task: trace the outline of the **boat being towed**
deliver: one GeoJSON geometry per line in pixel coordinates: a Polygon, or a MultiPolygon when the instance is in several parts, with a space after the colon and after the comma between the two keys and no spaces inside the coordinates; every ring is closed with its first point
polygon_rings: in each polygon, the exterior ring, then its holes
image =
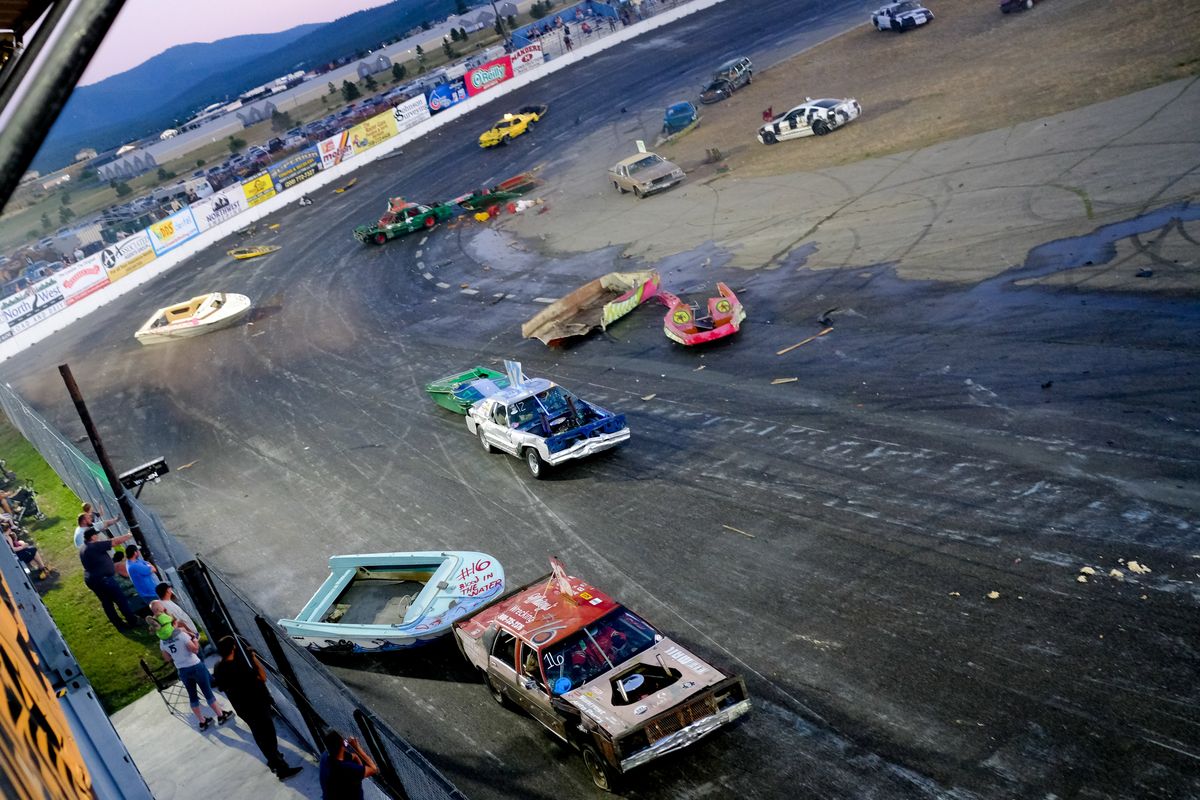
{"type": "Polygon", "coordinates": [[[503,593],[505,584],[503,567],[490,555],[469,551],[423,551],[332,556],[329,561],[331,574],[295,618],[278,620],[288,635],[311,651],[331,653],[378,653],[423,645],[447,633],[453,622],[470,614],[503,593]]]}
{"type": "Polygon", "coordinates": [[[251,302],[249,298],[241,294],[215,292],[194,297],[187,301],[159,309],[135,332],[135,338],[145,345],[194,336],[233,325],[251,310],[251,302]]]}
{"type": "Polygon", "coordinates": [[[509,386],[509,380],[505,374],[481,366],[477,366],[466,371],[440,378],[426,385],[425,389],[437,404],[460,415],[466,415],[473,404],[509,386]]]}

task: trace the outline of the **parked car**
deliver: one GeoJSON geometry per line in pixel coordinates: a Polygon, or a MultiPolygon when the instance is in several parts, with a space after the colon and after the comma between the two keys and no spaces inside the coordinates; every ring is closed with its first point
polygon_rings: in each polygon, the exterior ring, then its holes
{"type": "Polygon", "coordinates": [[[739,57],[726,62],[719,66],[715,72],[711,81],[702,91],[700,97],[701,102],[707,104],[718,102],[730,96],[739,88],[752,83],[753,75],[753,66],[751,60],[746,57],[739,57]]]}
{"type": "Polygon", "coordinates": [[[274,137],[267,142],[267,149],[268,153],[276,153],[282,151],[284,148],[284,143],[282,139],[278,137],[274,137]]]}
{"type": "Polygon", "coordinates": [[[613,185],[621,194],[631,191],[639,198],[667,189],[683,181],[685,177],[684,171],[674,163],[652,152],[643,152],[622,160],[608,170],[608,174],[613,185]]]}
{"type": "Polygon", "coordinates": [[[760,127],[757,139],[764,144],[773,144],[779,141],[816,135],[824,135],[859,117],[861,113],[861,108],[857,100],[852,98],[815,100],[808,98],[805,103],[793,108],[760,127]]]}
{"type": "Polygon", "coordinates": [[[873,13],[871,20],[876,29],[880,31],[889,31],[904,32],[932,21],[934,17],[933,13],[917,2],[909,0],[887,4],[873,13]]]}
{"type": "Polygon", "coordinates": [[[1000,9],[1002,13],[1007,14],[1013,11],[1028,10],[1033,8],[1035,4],[1035,0],[1000,0],[1000,9]]]}
{"type": "Polygon", "coordinates": [[[579,751],[594,784],[605,791],[615,791],[622,776],[635,768],[690,745],[748,713],[752,705],[742,677],[725,673],[659,632],[653,625],[588,582],[567,575],[561,563],[552,559],[553,573],[506,593],[471,616],[454,623],[452,630],[458,647],[471,666],[479,672],[493,699],[499,704],[524,710],[556,737],[579,751]]]}
{"type": "Polygon", "coordinates": [[[666,109],[662,131],[664,135],[671,135],[681,131],[697,120],[698,116],[697,110],[693,104],[686,101],[681,101],[673,104],[666,109]]]}

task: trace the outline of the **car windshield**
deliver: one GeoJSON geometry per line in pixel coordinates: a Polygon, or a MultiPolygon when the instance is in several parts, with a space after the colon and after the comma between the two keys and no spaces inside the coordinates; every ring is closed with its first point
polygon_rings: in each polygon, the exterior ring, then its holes
{"type": "Polygon", "coordinates": [[[571,412],[571,405],[578,407],[578,400],[573,394],[559,386],[553,386],[533,396],[524,398],[514,403],[508,408],[509,424],[522,430],[531,431],[542,428],[543,415],[547,424],[571,412]]]}
{"type": "Polygon", "coordinates": [[[821,100],[811,104],[817,107],[825,109],[835,108],[841,101],[830,99],[827,100],[821,100]]]}
{"type": "Polygon", "coordinates": [[[661,163],[665,160],[655,154],[648,154],[634,163],[628,166],[628,173],[632,175],[661,163]]]}
{"type": "Polygon", "coordinates": [[[654,645],[657,630],[628,609],[618,608],[581,631],[542,651],[541,656],[545,676],[553,694],[560,695],[585,684],[654,645]]]}

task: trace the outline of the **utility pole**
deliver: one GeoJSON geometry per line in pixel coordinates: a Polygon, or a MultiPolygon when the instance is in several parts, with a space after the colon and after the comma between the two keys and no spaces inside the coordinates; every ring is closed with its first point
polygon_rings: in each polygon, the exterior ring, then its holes
{"type": "Polygon", "coordinates": [[[94,449],[99,463],[111,487],[130,532],[146,560],[153,562],[152,554],[146,543],[126,491],[110,461],[78,386],[68,364],[62,364],[58,368],[89,439],[94,449]]]}

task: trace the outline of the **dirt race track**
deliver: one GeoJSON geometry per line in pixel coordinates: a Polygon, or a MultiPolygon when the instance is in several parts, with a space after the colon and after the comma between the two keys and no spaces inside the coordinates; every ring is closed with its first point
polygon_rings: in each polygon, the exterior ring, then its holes
{"type": "Polygon", "coordinates": [[[1200,71],[1200,17],[1194,4],[1155,0],[1132,3],[1099,3],[1088,0],[1043,0],[1030,12],[1001,15],[994,2],[975,0],[929,0],[935,21],[906,34],[880,33],[867,23],[755,76],[754,83],[725,102],[702,108],[703,122],[693,134],[664,149],[663,154],[690,169],[704,160],[706,148],[719,147],[731,168],[744,177],[772,175],[841,164],[920,147],[994,129],[1107,100],[1200,71]],[[857,97],[871,125],[853,124],[832,136],[764,147],[754,137],[763,110],[771,106],[778,115],[806,97],[857,97]]]}

